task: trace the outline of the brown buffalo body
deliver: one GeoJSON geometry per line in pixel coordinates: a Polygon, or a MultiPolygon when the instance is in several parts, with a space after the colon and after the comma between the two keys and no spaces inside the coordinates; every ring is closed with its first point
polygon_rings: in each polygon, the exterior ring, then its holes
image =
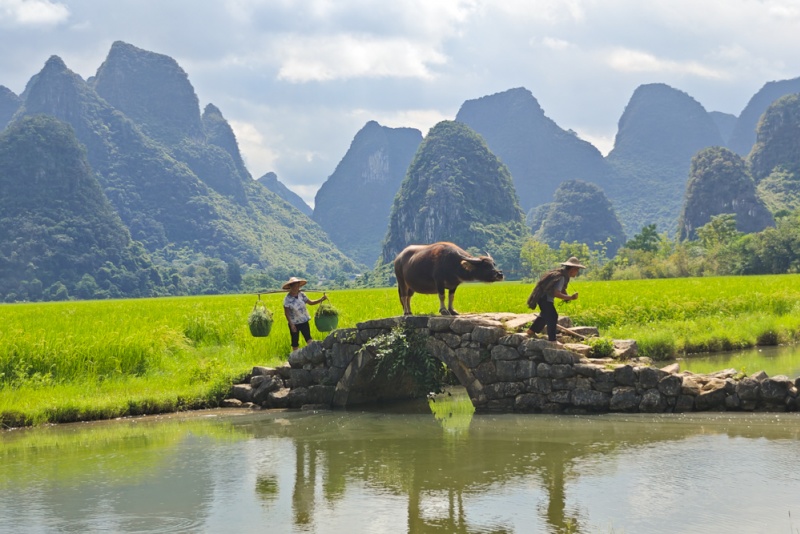
{"type": "Polygon", "coordinates": [[[440,314],[445,315],[458,315],[453,306],[454,293],[460,283],[470,281],[494,282],[503,280],[503,273],[496,266],[491,256],[474,257],[453,243],[440,242],[427,245],[410,245],[398,254],[394,261],[395,274],[397,279],[399,296],[405,315],[411,315],[410,300],[414,293],[429,294],[438,294],[440,303],[440,314]],[[444,307],[444,290],[448,290],[448,306],[444,307]]]}

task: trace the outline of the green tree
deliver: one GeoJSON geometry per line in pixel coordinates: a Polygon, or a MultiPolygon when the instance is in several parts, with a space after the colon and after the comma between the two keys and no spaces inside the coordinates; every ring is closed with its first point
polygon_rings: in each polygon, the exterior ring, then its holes
{"type": "Polygon", "coordinates": [[[698,239],[702,246],[708,251],[716,250],[723,246],[730,244],[736,238],[742,234],[736,230],[736,218],[735,214],[726,213],[714,216],[712,216],[710,221],[696,230],[698,239]]]}
{"type": "Polygon", "coordinates": [[[558,253],[547,244],[536,240],[532,237],[528,237],[525,241],[520,252],[520,260],[525,276],[531,279],[536,280],[545,272],[553,268],[558,264],[558,253]]]}
{"type": "Polygon", "coordinates": [[[626,242],[624,246],[629,249],[634,250],[639,250],[649,252],[654,252],[658,250],[658,245],[661,239],[657,232],[655,223],[649,225],[645,225],[638,234],[634,235],[632,239],[626,242]]]}

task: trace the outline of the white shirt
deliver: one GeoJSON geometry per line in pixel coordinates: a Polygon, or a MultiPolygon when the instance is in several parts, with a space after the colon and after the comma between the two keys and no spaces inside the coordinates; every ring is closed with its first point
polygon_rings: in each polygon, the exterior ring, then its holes
{"type": "Polygon", "coordinates": [[[289,320],[294,324],[300,324],[310,321],[310,316],[306,306],[306,305],[310,300],[302,291],[298,293],[297,297],[293,297],[291,294],[287,294],[282,305],[289,310],[289,320]]]}

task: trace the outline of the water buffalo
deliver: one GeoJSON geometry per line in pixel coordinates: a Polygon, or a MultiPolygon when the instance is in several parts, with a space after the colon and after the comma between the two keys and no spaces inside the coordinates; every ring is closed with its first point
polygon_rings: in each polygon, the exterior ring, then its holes
{"type": "Polygon", "coordinates": [[[444,242],[425,245],[410,245],[398,254],[394,261],[395,274],[397,279],[399,295],[404,315],[411,315],[410,299],[415,292],[423,294],[438,294],[440,303],[440,314],[445,315],[458,315],[453,306],[454,293],[460,283],[468,281],[494,282],[504,280],[503,272],[497,268],[491,256],[474,257],[453,243],[444,242]],[[445,289],[449,290],[448,307],[444,303],[444,295],[445,289]]]}

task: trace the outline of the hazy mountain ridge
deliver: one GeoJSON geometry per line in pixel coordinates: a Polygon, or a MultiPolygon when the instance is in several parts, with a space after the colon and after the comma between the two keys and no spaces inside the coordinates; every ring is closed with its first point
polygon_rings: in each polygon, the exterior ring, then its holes
{"type": "Polygon", "coordinates": [[[616,173],[616,177],[604,190],[614,205],[627,234],[633,235],[645,224],[656,223],[660,231],[675,232],[685,190],[692,156],[704,148],[723,145],[723,141],[716,124],[700,103],[687,94],[664,84],[650,84],[637,87],[620,119],[614,147],[606,158],[616,173]]]}
{"type": "Polygon", "coordinates": [[[0,85],[0,131],[2,131],[8,124],[21,105],[21,99],[9,89],[7,87],[0,85]]]}
{"type": "Polygon", "coordinates": [[[347,152],[331,175],[320,188],[316,195],[313,219],[322,227],[341,250],[357,261],[371,267],[380,257],[382,243],[386,235],[392,203],[397,193],[415,154],[422,141],[422,135],[419,130],[408,128],[391,128],[382,126],[374,121],[369,121],[355,136],[347,152]]]}
{"type": "Polygon", "coordinates": [[[312,209],[302,198],[287,187],[280,181],[274,172],[268,172],[256,181],[289,203],[308,217],[312,217],[313,213],[312,209]]]}
{"type": "Polygon", "coordinates": [[[756,132],[760,119],[769,106],[781,97],[789,94],[800,93],[800,78],[767,82],[751,99],[740,114],[727,146],[743,157],[747,157],[756,141],[756,132]]]}
{"type": "Polygon", "coordinates": [[[573,132],[564,130],[548,117],[530,91],[524,88],[515,88],[507,91],[464,102],[457,114],[456,121],[465,123],[483,137],[489,147],[509,168],[522,209],[527,212],[533,207],[551,202],[555,191],[563,181],[576,179],[596,183],[604,188],[611,179],[611,172],[600,151],[590,143],[581,139],[573,132]]]}
{"type": "Polygon", "coordinates": [[[709,114],[719,130],[720,134],[725,145],[728,146],[731,137],[738,121],[738,117],[732,114],[715,111],[711,111],[709,114]]]}

